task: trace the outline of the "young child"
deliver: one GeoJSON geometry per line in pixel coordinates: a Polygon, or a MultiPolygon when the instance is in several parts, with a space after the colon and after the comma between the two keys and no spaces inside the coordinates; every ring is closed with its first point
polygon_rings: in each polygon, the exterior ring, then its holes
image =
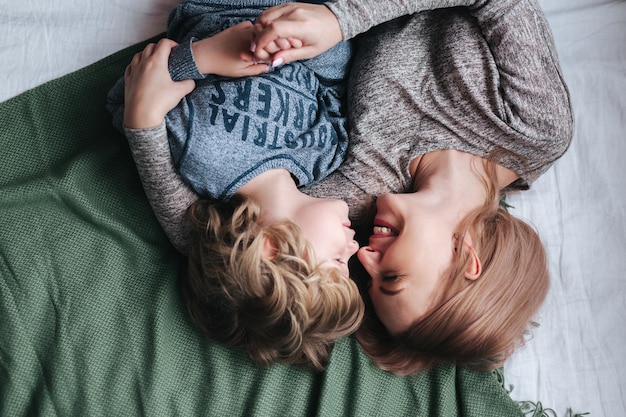
{"type": "Polygon", "coordinates": [[[176,248],[188,255],[188,270],[182,285],[188,310],[195,325],[212,339],[229,346],[243,347],[255,363],[265,366],[274,362],[305,364],[322,370],[334,340],[358,329],[364,308],[356,286],[348,276],[347,260],[358,250],[345,201],[313,198],[298,190],[325,177],[343,162],[348,142],[344,104],[344,82],[351,55],[350,44],[343,42],[315,59],[275,66],[243,61],[241,57],[250,47],[253,20],[264,8],[284,2],[275,0],[214,1],[185,1],[174,8],[168,20],[168,37],[180,43],[169,52],[166,42],[150,45],[134,58],[125,75],[109,93],[109,106],[115,125],[133,140],[140,140],[132,131],[166,131],[173,163],[183,180],[204,199],[192,204],[187,213],[190,242],[176,248]],[[156,99],[150,115],[137,110],[134,99],[143,97],[142,74],[151,72],[149,60],[158,60],[164,68],[163,55],[169,53],[169,81],[195,80],[196,87],[173,108],[164,109],[156,99]]]}

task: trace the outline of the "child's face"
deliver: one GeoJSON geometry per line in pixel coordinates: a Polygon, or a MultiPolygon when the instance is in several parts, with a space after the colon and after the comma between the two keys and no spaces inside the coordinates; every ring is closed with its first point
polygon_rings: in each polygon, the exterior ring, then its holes
{"type": "Polygon", "coordinates": [[[290,219],[299,226],[303,232],[304,236],[311,244],[315,252],[317,262],[329,267],[338,267],[344,275],[349,276],[349,272],[347,264],[350,257],[356,253],[359,247],[358,243],[354,239],[355,231],[350,228],[350,222],[348,216],[348,206],[344,201],[317,198],[305,205],[290,219]]]}

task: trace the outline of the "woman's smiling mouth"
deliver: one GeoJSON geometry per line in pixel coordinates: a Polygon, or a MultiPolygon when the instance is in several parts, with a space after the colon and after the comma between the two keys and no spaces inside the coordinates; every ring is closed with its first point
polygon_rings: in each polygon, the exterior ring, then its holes
{"type": "Polygon", "coordinates": [[[390,224],[384,221],[379,219],[375,219],[371,238],[372,237],[393,237],[398,235],[398,230],[390,224]]]}

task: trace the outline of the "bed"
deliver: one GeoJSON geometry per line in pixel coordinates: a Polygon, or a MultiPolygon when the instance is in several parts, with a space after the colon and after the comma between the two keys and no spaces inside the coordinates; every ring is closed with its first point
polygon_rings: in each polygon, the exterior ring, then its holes
{"type": "Polygon", "coordinates": [[[540,0],[551,24],[564,73],[571,92],[576,124],[574,140],[568,152],[529,191],[509,197],[514,213],[535,225],[547,247],[552,277],[550,293],[526,345],[505,364],[504,371],[478,375],[450,366],[409,378],[395,377],[372,368],[353,337],[344,339],[335,346],[328,371],[318,374],[291,367],[253,368],[241,352],[228,350],[204,341],[188,323],[175,284],[182,263],[153,217],[124,141],[115,135],[103,105],[105,91],[143,42],[163,33],[168,12],[177,0],[96,1],[60,0],[54,3],[0,0],[0,211],[0,415],[316,415],[521,416],[525,411],[560,416],[588,412],[593,417],[626,417],[626,119],[626,1],[591,0],[540,0]]]}

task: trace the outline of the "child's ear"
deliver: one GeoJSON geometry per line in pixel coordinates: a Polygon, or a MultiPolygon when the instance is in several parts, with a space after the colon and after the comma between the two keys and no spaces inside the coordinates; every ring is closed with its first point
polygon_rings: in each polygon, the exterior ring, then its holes
{"type": "Polygon", "coordinates": [[[473,246],[473,242],[471,236],[467,232],[463,240],[463,244],[465,247],[465,252],[469,260],[468,265],[465,271],[465,278],[473,281],[479,278],[481,274],[482,270],[482,265],[480,259],[477,254],[473,246]]]}
{"type": "Polygon", "coordinates": [[[262,257],[269,260],[273,260],[277,255],[278,253],[278,249],[272,239],[264,235],[263,240],[262,247],[261,251],[262,257]]]}

